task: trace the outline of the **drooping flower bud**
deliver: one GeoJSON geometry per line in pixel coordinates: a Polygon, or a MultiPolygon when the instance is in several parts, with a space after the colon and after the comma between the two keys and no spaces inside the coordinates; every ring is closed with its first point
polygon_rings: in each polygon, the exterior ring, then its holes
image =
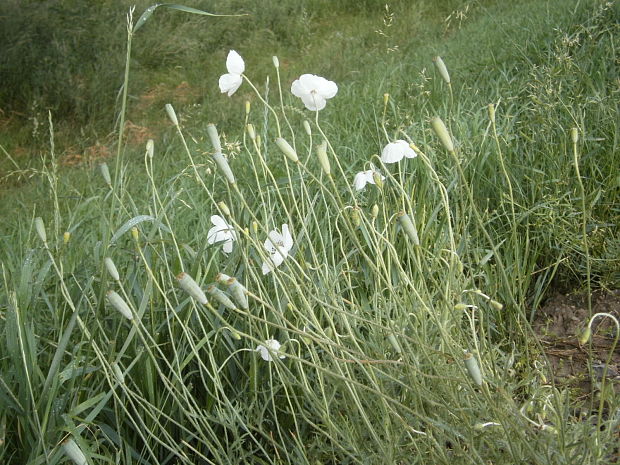
{"type": "Polygon", "coordinates": [[[435,117],[431,120],[431,124],[436,134],[447,151],[452,152],[454,151],[454,146],[450,135],[445,125],[439,117],[435,117]]]}
{"type": "Polygon", "coordinates": [[[492,103],[488,105],[488,111],[489,117],[492,123],[495,124],[495,107],[492,103]]]}
{"type": "Polygon", "coordinates": [[[207,303],[208,301],[206,296],[198,284],[194,280],[191,276],[184,272],[181,272],[176,278],[178,282],[180,287],[188,294],[193,298],[203,305],[207,303]]]}
{"type": "Polygon", "coordinates": [[[441,57],[437,56],[433,59],[435,65],[439,72],[443,80],[448,84],[450,84],[450,77],[446,66],[441,57]]]}
{"type": "Polygon", "coordinates": [[[146,153],[149,159],[153,159],[154,153],[154,143],[153,139],[148,139],[147,143],[146,144],[146,153]]]}
{"type": "Polygon", "coordinates": [[[227,160],[221,152],[216,152],[213,156],[213,158],[221,172],[230,184],[235,184],[235,178],[229,165],[227,160]]]}
{"type": "Polygon", "coordinates": [[[251,108],[251,102],[248,100],[246,100],[245,103],[245,111],[246,115],[249,115],[251,108]]]}
{"type": "Polygon", "coordinates": [[[401,354],[402,350],[394,333],[392,332],[388,334],[388,340],[394,349],[397,354],[401,354]]]}
{"type": "Polygon", "coordinates": [[[287,141],[282,138],[277,138],[275,142],[278,147],[286,157],[290,159],[292,162],[297,163],[299,160],[297,155],[294,149],[290,145],[287,141]]]}
{"type": "Polygon", "coordinates": [[[401,225],[406,234],[416,247],[420,244],[416,226],[407,213],[402,211],[398,213],[398,218],[401,225]]]}
{"type": "Polygon", "coordinates": [[[139,231],[137,227],[135,226],[131,228],[131,235],[134,241],[138,242],[139,238],[139,231]]]}
{"type": "Polygon", "coordinates": [[[467,310],[467,305],[464,303],[458,303],[453,306],[454,310],[459,311],[464,311],[466,308],[467,310]]]}
{"type": "Polygon", "coordinates": [[[77,465],[87,465],[87,461],[86,457],[76,442],[71,438],[64,441],[62,447],[65,454],[68,457],[77,465]]]}
{"type": "Polygon", "coordinates": [[[379,208],[377,204],[374,204],[371,210],[371,216],[376,219],[379,213],[379,208]]]}
{"type": "Polygon", "coordinates": [[[36,217],[34,221],[35,227],[35,229],[39,237],[44,244],[48,243],[47,242],[47,239],[45,227],[44,223],[41,217],[36,217]]]}
{"type": "Polygon", "coordinates": [[[303,121],[303,126],[305,131],[308,136],[311,136],[312,134],[310,123],[306,120],[303,121]]]}
{"type": "Polygon", "coordinates": [[[222,149],[220,140],[219,135],[216,128],[214,124],[211,123],[207,125],[207,133],[214,148],[215,152],[220,153],[218,152],[222,152],[222,149]]]}
{"type": "Polygon", "coordinates": [[[495,310],[502,310],[503,308],[503,304],[495,300],[491,299],[489,303],[495,310]]]}
{"type": "Polygon", "coordinates": [[[587,326],[585,330],[582,333],[579,339],[580,346],[581,345],[585,345],[589,340],[591,336],[592,332],[590,326],[587,326]]]}
{"type": "Polygon", "coordinates": [[[249,136],[251,140],[255,140],[256,139],[256,135],[254,127],[251,123],[249,123],[246,128],[249,136]]]}
{"type": "Polygon", "coordinates": [[[390,94],[388,93],[384,93],[383,96],[383,100],[384,106],[388,106],[387,105],[389,101],[390,94]]]}
{"type": "Polygon", "coordinates": [[[570,131],[572,143],[575,144],[578,142],[579,138],[578,128],[574,127],[570,131]]]}
{"type": "Polygon", "coordinates": [[[221,201],[217,204],[220,209],[224,215],[229,216],[230,216],[231,213],[226,203],[222,201],[221,201]]]}
{"type": "Polygon", "coordinates": [[[331,175],[331,169],[329,159],[327,153],[327,145],[326,141],[324,141],[317,146],[317,155],[321,166],[326,175],[331,175]]]}
{"type": "Polygon", "coordinates": [[[273,56],[272,58],[273,64],[275,68],[279,68],[280,64],[279,65],[279,60],[277,56],[273,56]]]}
{"type": "Polygon", "coordinates": [[[351,209],[350,214],[351,221],[354,227],[357,228],[361,225],[361,218],[359,210],[359,208],[355,207],[351,209]]]}
{"type": "Polygon", "coordinates": [[[133,320],[133,315],[131,309],[121,296],[113,290],[109,290],[106,295],[109,302],[119,313],[129,320],[133,320]]]}
{"type": "Polygon", "coordinates": [[[170,104],[165,104],[165,110],[169,118],[173,124],[173,125],[178,127],[179,126],[179,122],[175,111],[172,105],[170,104]]]}
{"type": "Polygon", "coordinates": [[[228,280],[227,284],[229,287],[230,292],[232,296],[242,309],[247,310],[249,307],[246,288],[234,277],[228,280]]]}
{"type": "Polygon", "coordinates": [[[104,257],[104,263],[107,270],[110,275],[114,281],[119,281],[120,277],[117,269],[113,261],[110,257],[106,257],[105,259],[104,257]]]}
{"type": "Polygon", "coordinates": [[[112,182],[111,183],[111,178],[109,170],[107,163],[103,162],[99,166],[101,174],[105,182],[108,186],[111,186],[112,182]]]}
{"type": "Polygon", "coordinates": [[[236,309],[235,305],[228,297],[224,292],[219,289],[214,285],[209,285],[206,290],[213,298],[225,307],[232,310],[236,309]]]}
{"type": "Polygon", "coordinates": [[[67,245],[70,240],[71,236],[71,233],[67,231],[63,233],[63,241],[64,245],[67,245]]]}
{"type": "Polygon", "coordinates": [[[113,371],[115,376],[119,382],[119,383],[124,384],[125,380],[125,377],[117,363],[114,363],[112,366],[113,371]]]}
{"type": "Polygon", "coordinates": [[[476,385],[481,386],[483,382],[483,380],[478,364],[477,360],[471,352],[466,351],[464,357],[464,362],[467,370],[472,379],[476,385]]]}

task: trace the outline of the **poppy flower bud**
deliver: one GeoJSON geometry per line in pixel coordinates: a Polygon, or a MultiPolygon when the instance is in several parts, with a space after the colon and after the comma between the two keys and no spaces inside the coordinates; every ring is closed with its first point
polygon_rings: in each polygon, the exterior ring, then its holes
{"type": "Polygon", "coordinates": [[[147,143],[146,144],[146,153],[149,159],[152,159],[154,155],[154,143],[153,139],[148,139],[147,143]]]}
{"type": "Polygon", "coordinates": [[[43,243],[47,243],[47,239],[45,227],[44,223],[41,217],[38,217],[34,219],[35,229],[39,237],[43,243]]]}
{"type": "Polygon", "coordinates": [[[104,162],[99,165],[100,171],[103,178],[106,184],[109,186],[112,184],[109,169],[106,163],[104,162]]]}
{"type": "Polygon", "coordinates": [[[312,134],[310,123],[306,120],[303,121],[303,126],[305,131],[308,136],[311,136],[312,134]]]}
{"type": "Polygon", "coordinates": [[[374,204],[371,210],[371,214],[372,218],[377,218],[379,212],[379,208],[377,204],[374,204]]]}
{"type": "Polygon", "coordinates": [[[372,175],[375,185],[380,189],[382,189],[384,183],[383,182],[384,176],[382,176],[379,172],[375,171],[373,171],[372,175]]]}
{"type": "Polygon", "coordinates": [[[326,141],[324,141],[317,146],[317,155],[322,168],[325,173],[328,177],[331,173],[331,169],[330,164],[327,153],[327,145],[326,141]]]}
{"type": "Polygon", "coordinates": [[[77,465],[87,465],[87,461],[86,457],[76,442],[72,439],[68,439],[64,441],[62,446],[64,454],[68,457],[77,465]]]}
{"type": "Polygon", "coordinates": [[[126,319],[131,320],[133,319],[133,315],[131,310],[129,306],[119,294],[112,290],[107,292],[106,296],[109,302],[117,311],[123,315],[126,319]]]}
{"type": "Polygon", "coordinates": [[[398,342],[394,333],[391,333],[387,335],[388,339],[388,340],[394,349],[396,353],[401,354],[402,350],[398,342]]]}
{"type": "Polygon", "coordinates": [[[178,127],[179,126],[179,122],[175,111],[171,104],[165,104],[165,110],[169,118],[173,124],[173,125],[178,127]]]}
{"type": "Polygon", "coordinates": [[[235,305],[228,297],[224,292],[219,289],[214,285],[209,285],[206,290],[213,298],[225,307],[232,310],[237,309],[235,305]]]}
{"type": "Polygon", "coordinates": [[[389,93],[384,93],[383,98],[383,102],[385,107],[388,104],[390,95],[389,93]]]}
{"type": "Polygon", "coordinates": [[[442,78],[447,84],[450,84],[450,77],[447,69],[446,66],[441,57],[437,56],[433,59],[434,63],[442,78]]]}
{"type": "Polygon", "coordinates": [[[299,159],[294,149],[290,146],[288,142],[282,138],[277,138],[275,142],[278,147],[286,157],[290,159],[292,162],[297,163],[299,159]]]}
{"type": "Polygon", "coordinates": [[[453,306],[454,310],[460,311],[464,311],[467,307],[467,305],[463,303],[458,303],[453,306]]]}
{"type": "Polygon", "coordinates": [[[577,143],[579,139],[579,135],[578,130],[576,127],[572,127],[570,132],[571,136],[572,143],[575,144],[577,143]]]}
{"type": "Polygon", "coordinates": [[[472,379],[476,385],[481,386],[483,382],[483,380],[478,364],[477,360],[472,353],[466,351],[464,357],[464,362],[467,370],[472,379]]]}
{"type": "Polygon", "coordinates": [[[401,211],[398,215],[399,221],[403,229],[407,235],[411,240],[415,246],[419,246],[420,243],[416,227],[409,215],[401,211]]]}
{"type": "Polygon", "coordinates": [[[588,326],[582,333],[579,339],[580,346],[581,345],[585,345],[589,340],[591,336],[592,332],[590,326],[588,326]]]}
{"type": "Polygon", "coordinates": [[[120,277],[117,269],[113,261],[110,257],[105,257],[104,262],[105,266],[108,272],[114,281],[119,281],[120,277]]]}
{"type": "Polygon", "coordinates": [[[230,184],[235,184],[235,178],[229,165],[227,160],[221,152],[216,152],[213,156],[213,158],[221,172],[230,184]]]}
{"type": "Polygon", "coordinates": [[[131,235],[134,240],[135,241],[137,242],[139,238],[139,232],[138,228],[134,226],[134,227],[131,228],[131,235]]]}
{"type": "Polygon", "coordinates": [[[354,227],[357,228],[361,225],[361,219],[360,215],[359,208],[355,207],[351,210],[350,215],[351,221],[354,227]]]}
{"type": "Polygon", "coordinates": [[[220,139],[216,128],[214,124],[211,123],[207,125],[207,133],[214,148],[215,152],[219,152],[218,153],[222,152],[222,149],[220,139]]]}
{"type": "Polygon", "coordinates": [[[208,302],[206,296],[200,287],[194,280],[191,276],[184,272],[181,272],[176,278],[178,282],[180,287],[188,294],[193,298],[203,305],[208,302]]]}
{"type": "Polygon", "coordinates": [[[226,216],[230,216],[231,213],[226,203],[222,201],[219,201],[217,205],[226,216]]]}
{"type": "Polygon", "coordinates": [[[249,307],[247,296],[247,289],[234,277],[229,279],[228,283],[230,292],[235,301],[238,303],[241,308],[247,310],[249,307]]]}
{"type": "Polygon", "coordinates": [[[279,68],[280,64],[279,65],[279,60],[277,56],[272,56],[272,58],[273,64],[275,68],[279,68]]]}
{"type": "Polygon", "coordinates": [[[250,112],[251,108],[251,102],[247,100],[245,102],[245,112],[247,116],[250,112]]]}
{"type": "Polygon", "coordinates": [[[495,107],[492,103],[488,105],[488,111],[489,117],[492,123],[495,124],[495,107]]]}
{"type": "Polygon", "coordinates": [[[63,233],[63,241],[64,245],[68,244],[68,241],[69,243],[71,237],[71,233],[67,231],[63,233]]]}
{"type": "Polygon", "coordinates": [[[450,152],[454,152],[454,146],[450,135],[445,125],[442,120],[438,117],[434,117],[431,121],[432,127],[436,134],[439,138],[445,149],[450,152]]]}
{"type": "Polygon", "coordinates": [[[256,139],[256,135],[254,127],[251,123],[249,123],[246,128],[249,136],[251,140],[255,140],[256,139]]]}
{"type": "Polygon", "coordinates": [[[495,300],[491,299],[490,301],[490,305],[496,310],[502,310],[503,308],[503,304],[495,300]]]}
{"type": "Polygon", "coordinates": [[[228,275],[220,272],[215,277],[215,281],[221,284],[228,284],[228,282],[230,279],[234,279],[228,275]]]}
{"type": "Polygon", "coordinates": [[[121,370],[117,363],[114,363],[112,366],[113,371],[119,383],[124,384],[125,379],[124,375],[121,370]]]}

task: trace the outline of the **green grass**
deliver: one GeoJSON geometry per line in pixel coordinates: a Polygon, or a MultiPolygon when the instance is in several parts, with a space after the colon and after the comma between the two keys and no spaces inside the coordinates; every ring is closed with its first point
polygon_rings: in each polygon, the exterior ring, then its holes
{"type": "MultiPolygon", "coordinates": [[[[132,38],[126,112],[120,118],[122,69],[115,68],[117,87],[84,110],[83,126],[59,117],[54,130],[41,115],[31,150],[45,154],[37,159],[18,154],[34,128],[11,122],[14,132],[0,140],[6,151],[0,249],[2,264],[0,372],[0,462],[50,464],[66,462],[67,440],[85,454],[89,463],[339,464],[355,463],[608,463],[616,445],[618,398],[607,381],[583,402],[570,388],[556,384],[529,324],[552,285],[584,289],[618,287],[618,274],[617,75],[618,7],[597,1],[443,2],[396,3],[368,2],[278,2],[215,2],[208,11],[252,13],[242,18],[204,18],[160,9],[132,38]],[[153,159],[145,154],[144,141],[127,129],[117,157],[105,158],[112,175],[108,185],[95,158],[74,169],[63,166],[67,153],[100,142],[114,153],[121,118],[149,131],[155,146],[153,159]],[[338,82],[339,92],[316,116],[289,93],[291,82],[308,71],[338,82]],[[215,286],[233,299],[233,288],[214,282],[218,272],[234,276],[247,289],[248,307],[227,308],[209,293],[207,305],[182,290],[177,277],[184,271],[205,290],[215,286]],[[288,223],[295,243],[281,267],[262,275],[267,233],[288,223]],[[216,84],[230,47],[245,57],[247,82],[230,98],[220,94],[216,84]],[[207,241],[212,215],[220,215],[236,228],[237,239],[230,255],[207,241]],[[394,139],[411,139],[419,156],[384,166],[377,156],[394,139]],[[215,161],[209,123],[216,125],[236,183],[228,183],[215,161]],[[383,185],[352,191],[353,176],[373,162],[386,177],[383,185]],[[268,339],[278,339],[285,358],[267,363],[253,350],[268,339]],[[430,124],[438,115],[446,124],[456,149],[446,151],[430,124]],[[281,136],[295,147],[300,162],[288,160],[273,141],[281,136]],[[116,310],[107,292],[115,291],[130,306],[131,321],[116,310]],[[451,74],[450,88],[432,65],[441,54],[451,74]],[[317,159],[317,146],[326,139],[330,175],[317,159]],[[400,212],[407,213],[416,227],[419,243],[405,229],[400,212]],[[171,125],[162,106],[173,104],[181,125],[171,125]],[[465,351],[477,362],[483,382],[477,381],[465,351]],[[111,257],[119,273],[118,281],[104,262],[111,257]],[[280,57],[279,79],[270,56],[280,57]],[[495,122],[489,117],[488,104],[494,104],[495,122]],[[260,140],[245,130],[251,122],[260,140]]],[[[126,25],[112,21],[115,36],[100,41],[119,41],[126,25]]],[[[122,63],[124,51],[111,45],[107,53],[122,63]]]]}

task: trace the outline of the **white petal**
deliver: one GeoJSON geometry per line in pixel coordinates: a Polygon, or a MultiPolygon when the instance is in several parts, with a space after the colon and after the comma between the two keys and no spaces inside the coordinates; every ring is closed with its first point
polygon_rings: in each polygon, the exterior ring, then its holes
{"type": "Polygon", "coordinates": [[[316,84],[316,88],[319,93],[326,99],[332,98],[337,94],[338,90],[337,84],[333,82],[319,76],[317,76],[316,84]]]}
{"type": "Polygon", "coordinates": [[[290,251],[293,245],[293,240],[289,230],[288,224],[283,224],[282,227],[282,236],[284,248],[285,248],[287,252],[290,251]]]}
{"type": "Polygon", "coordinates": [[[417,153],[413,150],[409,144],[408,143],[407,147],[404,152],[405,157],[409,158],[413,158],[417,157],[417,153]]]}
{"type": "Polygon", "coordinates": [[[226,222],[221,216],[217,215],[212,215],[210,218],[212,224],[220,228],[221,229],[227,229],[230,227],[229,226],[226,222]]]}
{"type": "Polygon", "coordinates": [[[220,227],[215,226],[208,231],[207,236],[207,240],[209,244],[213,244],[217,242],[226,241],[231,240],[230,235],[231,237],[229,230],[218,228],[220,227]]]}
{"type": "Polygon", "coordinates": [[[242,84],[242,79],[241,75],[237,74],[232,74],[230,73],[222,75],[219,79],[219,86],[222,93],[227,93],[231,97],[242,84]]]}
{"type": "Polygon", "coordinates": [[[359,191],[360,190],[364,189],[368,181],[365,172],[360,172],[356,174],[353,182],[355,189],[359,191]]]}
{"type": "Polygon", "coordinates": [[[326,107],[326,100],[320,95],[316,93],[311,93],[305,95],[301,97],[304,104],[307,109],[313,111],[319,111],[326,107]]]}
{"type": "Polygon", "coordinates": [[[265,275],[272,271],[273,271],[274,268],[271,262],[265,261],[262,265],[262,274],[265,275]]]}
{"type": "Polygon", "coordinates": [[[223,252],[227,253],[231,253],[233,249],[233,241],[232,239],[228,239],[223,245],[223,252]]]}
{"type": "Polygon", "coordinates": [[[388,143],[384,148],[382,152],[381,159],[384,163],[394,163],[399,161],[403,158],[404,154],[401,146],[397,143],[388,143]]]}
{"type": "Polygon", "coordinates": [[[278,249],[275,253],[271,255],[270,259],[272,264],[274,268],[280,266],[284,261],[284,260],[288,254],[287,252],[280,247],[278,247],[278,249]]]}
{"type": "Polygon", "coordinates": [[[309,94],[310,91],[305,87],[304,87],[299,79],[293,82],[291,86],[291,91],[295,96],[300,98],[305,95],[309,94]]]}
{"type": "Polygon", "coordinates": [[[245,70],[245,66],[244,61],[240,55],[236,51],[232,50],[228,54],[226,62],[226,66],[229,73],[241,75],[245,70]]]}

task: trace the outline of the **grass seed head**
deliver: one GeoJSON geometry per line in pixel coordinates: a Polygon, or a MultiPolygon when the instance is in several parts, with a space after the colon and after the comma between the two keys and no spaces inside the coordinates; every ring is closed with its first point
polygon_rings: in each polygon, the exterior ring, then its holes
{"type": "Polygon", "coordinates": [[[200,287],[194,280],[191,276],[184,272],[181,272],[176,278],[178,282],[180,287],[188,294],[193,298],[203,305],[208,302],[207,298],[205,294],[200,287]]]}

